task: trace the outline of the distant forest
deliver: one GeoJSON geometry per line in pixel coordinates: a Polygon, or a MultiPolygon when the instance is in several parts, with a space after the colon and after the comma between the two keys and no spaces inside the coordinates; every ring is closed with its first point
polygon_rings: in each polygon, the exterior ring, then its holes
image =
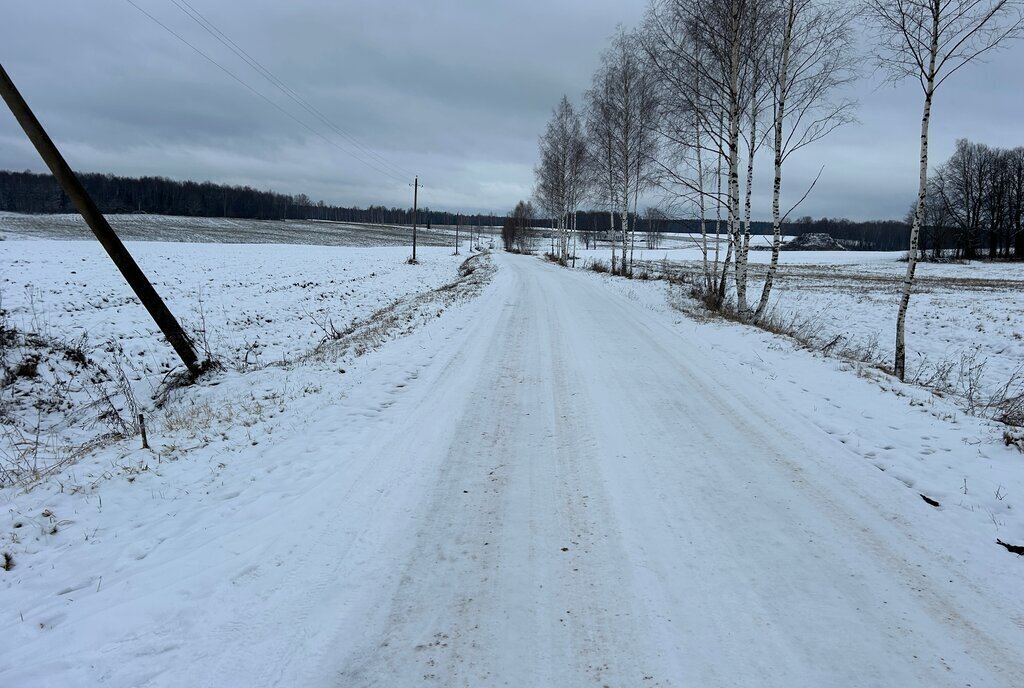
{"type": "MultiPolygon", "coordinates": [[[[313,201],[304,194],[289,195],[242,186],[221,185],[210,182],[177,181],[161,177],[126,178],[108,174],[80,173],[79,177],[101,212],[113,214],[140,213],[197,217],[220,217],[263,220],[326,220],[344,222],[382,224],[412,224],[412,208],[373,206],[367,208],[335,206],[313,201]]],[[[30,214],[75,213],[76,209],[51,174],[0,171],[0,210],[30,214]]],[[[505,218],[487,214],[461,214],[418,208],[417,220],[424,225],[436,224],[497,225],[505,218]]]]}
{"type": "MultiPolygon", "coordinates": [[[[378,206],[364,208],[335,206],[313,201],[303,194],[289,195],[242,186],[221,185],[210,182],[178,181],[160,177],[127,178],[107,174],[85,173],[79,177],[102,212],[114,214],[140,213],[200,217],[221,217],[264,220],[324,220],[376,224],[411,224],[413,209],[378,206]]],[[[850,220],[806,217],[783,226],[783,234],[795,236],[808,232],[826,232],[848,248],[866,250],[903,250],[908,245],[909,229],[907,223],[896,221],[855,222],[850,220]]],[[[52,175],[27,172],[0,171],[0,210],[30,214],[74,213],[75,209],[52,175]]],[[[503,224],[504,216],[455,213],[419,208],[417,221],[425,226],[459,224],[478,226],[495,226],[503,224]]],[[[668,219],[655,212],[649,212],[637,219],[637,231],[669,233],[700,232],[699,222],[694,219],[668,219]]],[[[582,232],[606,232],[609,227],[608,211],[580,211],[576,226],[582,232]]],[[[754,221],[750,233],[757,235],[771,235],[771,223],[754,221]]],[[[550,227],[550,221],[536,218],[533,226],[550,227]]],[[[709,231],[714,231],[714,221],[707,224],[709,231]]]]}

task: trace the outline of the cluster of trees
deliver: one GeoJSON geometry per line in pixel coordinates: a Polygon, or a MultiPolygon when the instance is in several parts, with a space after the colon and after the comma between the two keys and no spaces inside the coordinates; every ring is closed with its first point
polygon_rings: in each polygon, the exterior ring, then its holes
{"type": "MultiPolygon", "coordinates": [[[[536,196],[542,208],[554,216],[573,214],[582,197],[607,208],[612,219],[612,272],[631,274],[635,210],[638,197],[653,187],[663,192],[664,208],[698,217],[702,239],[704,288],[712,305],[723,304],[730,279],[740,320],[758,322],[764,317],[777,269],[782,227],[787,216],[814,187],[796,190],[797,202],[784,213],[781,202],[784,165],[793,153],[818,141],[852,119],[854,103],[836,94],[856,76],[852,40],[859,16],[872,32],[875,62],[895,83],[914,79],[923,90],[919,191],[909,226],[907,272],[897,318],[895,372],[902,380],[905,370],[905,319],[918,257],[928,184],[928,131],[934,93],[954,72],[1024,31],[1024,0],[861,0],[858,4],[836,0],[653,0],[643,21],[634,31],[620,30],[604,53],[579,117],[566,97],[559,103],[540,143],[536,196]],[[763,148],[772,160],[772,257],[756,308],[747,295],[754,169],[763,148]],[[582,145],[587,161],[578,169],[550,151],[575,150],[582,145]],[[707,241],[712,217],[716,235],[724,231],[727,243],[707,241]],[[616,246],[615,215],[620,215],[621,242],[616,246]]],[[[954,177],[968,177],[966,199],[931,205],[936,213],[942,207],[968,235],[985,222],[1000,251],[1007,253],[1013,230],[1013,180],[1011,154],[1004,154],[1005,164],[979,162],[989,173],[985,192],[953,163],[935,178],[949,189],[954,177]],[[986,220],[980,219],[978,194],[988,196],[986,220]]]]}
{"type": "MultiPolygon", "coordinates": [[[[772,285],[785,217],[780,204],[783,165],[793,152],[816,141],[851,119],[853,102],[833,96],[841,85],[852,79],[850,45],[854,16],[847,4],[825,0],[654,0],[640,26],[632,31],[619,30],[601,57],[601,64],[583,98],[582,116],[564,96],[540,141],[536,197],[541,208],[553,216],[570,218],[584,199],[607,210],[612,243],[611,268],[617,274],[631,275],[638,220],[637,203],[642,194],[661,193],[664,203],[647,224],[647,245],[657,245],[659,232],[666,226],[665,211],[695,217],[702,240],[704,287],[723,301],[731,279],[741,319],[762,319],[772,285]],[[757,152],[767,146],[773,153],[772,261],[768,280],[755,310],[747,299],[747,260],[752,230],[752,189],[757,152]],[[566,164],[579,151],[583,164],[566,164]],[[708,240],[712,232],[726,237],[724,242],[708,240]],[[553,155],[551,151],[573,151],[573,156],[553,155]]],[[[559,245],[563,258],[567,250],[564,239],[559,245]]]]}
{"type": "Polygon", "coordinates": [[[535,236],[533,231],[535,219],[535,209],[530,201],[520,201],[505,220],[502,229],[502,238],[505,250],[528,254],[533,253],[534,249],[535,236]]]}
{"type": "MultiPolygon", "coordinates": [[[[412,224],[412,209],[378,206],[364,208],[327,205],[322,201],[314,202],[304,194],[288,195],[241,186],[220,185],[209,182],[178,181],[160,177],[129,178],[106,174],[84,173],[79,178],[101,211],[108,213],[145,213],[169,215],[274,220],[299,219],[381,224],[412,224]]],[[[0,210],[35,214],[75,212],[75,208],[52,175],[23,172],[0,171],[0,210]]],[[[500,224],[502,218],[488,214],[466,215],[420,208],[417,212],[418,221],[429,227],[433,224],[492,226],[500,224]]]]}
{"type": "Polygon", "coordinates": [[[859,250],[896,251],[907,249],[910,233],[910,223],[896,220],[854,221],[844,218],[832,218],[824,217],[815,219],[807,215],[783,226],[783,234],[798,236],[805,233],[827,233],[848,249],[859,250]]]}
{"type": "Polygon", "coordinates": [[[972,259],[978,257],[986,248],[989,258],[1024,260],[1024,147],[1000,149],[962,139],[958,141],[953,156],[935,170],[928,183],[923,211],[921,252],[930,251],[935,259],[944,256],[951,250],[957,258],[972,259]]]}

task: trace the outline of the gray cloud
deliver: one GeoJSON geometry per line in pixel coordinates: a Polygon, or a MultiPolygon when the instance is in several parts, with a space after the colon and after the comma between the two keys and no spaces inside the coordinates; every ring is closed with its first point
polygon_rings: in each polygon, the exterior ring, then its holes
{"type": "MultiPolygon", "coordinates": [[[[198,10],[329,118],[399,168],[420,174],[426,186],[422,199],[433,207],[502,211],[531,192],[537,137],[562,92],[577,100],[588,85],[606,40],[618,24],[633,26],[643,14],[646,0],[524,0],[502,3],[443,0],[345,1],[189,0],[198,10]]],[[[392,179],[324,141],[261,100],[152,22],[124,0],[53,0],[43,3],[10,3],[0,28],[4,64],[76,169],[134,175],[149,174],[254,185],[345,204],[409,204],[407,181],[392,179]]],[[[786,178],[787,195],[798,197],[824,164],[824,172],[812,196],[796,213],[863,218],[903,216],[916,188],[916,146],[921,93],[910,81],[895,89],[866,78],[854,88],[861,102],[860,121],[794,157],[786,178]]],[[[956,138],[965,137],[1005,146],[1024,144],[1019,122],[1024,103],[1020,72],[1024,49],[1018,45],[956,76],[938,93],[933,130],[933,161],[949,156],[956,138]]],[[[327,131],[202,30],[168,0],[134,1],[284,108],[321,131],[327,131]]],[[[0,112],[0,168],[44,169],[8,112],[0,112]]],[[[767,214],[767,185],[761,177],[755,198],[767,214]]],[[[329,137],[344,148],[352,147],[334,135],[329,137]]]]}

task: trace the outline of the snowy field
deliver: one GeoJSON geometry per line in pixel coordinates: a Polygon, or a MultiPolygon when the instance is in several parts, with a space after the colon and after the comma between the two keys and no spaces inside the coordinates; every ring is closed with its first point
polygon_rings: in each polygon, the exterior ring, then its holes
{"type": "MultiPolygon", "coordinates": [[[[1,244],[4,260],[0,268],[0,304],[7,328],[39,337],[47,345],[4,348],[3,356],[13,363],[40,357],[36,375],[22,375],[0,392],[14,422],[4,424],[0,453],[10,463],[28,446],[41,439],[45,451],[31,454],[31,465],[42,470],[104,434],[133,428],[135,411],[148,412],[171,371],[180,369],[180,362],[96,241],[8,240],[1,244]]],[[[154,242],[127,243],[130,250],[186,330],[193,335],[201,355],[208,352],[230,370],[258,369],[267,365],[294,362],[328,339],[390,304],[454,281],[465,255],[453,256],[449,248],[422,247],[419,266],[407,266],[408,247],[358,248],[297,245],[164,243],[154,242]]]]}
{"type": "MultiPolygon", "coordinates": [[[[965,393],[970,386],[979,387],[981,397],[989,397],[1014,380],[1013,387],[1024,393],[1024,265],[975,261],[967,264],[918,264],[907,326],[908,378],[956,393],[965,393]]],[[[830,345],[833,352],[890,365],[893,358],[896,316],[906,265],[899,252],[824,252],[782,251],[769,307],[776,319],[799,330],[818,346],[830,345]]],[[[661,250],[635,249],[635,258],[656,271],[667,268],[700,274],[700,253],[691,241],[672,237],[661,250]]],[[[752,251],[749,298],[755,306],[760,297],[765,267],[771,258],[769,251],[752,251]]],[[[584,262],[594,260],[609,261],[611,251],[603,248],[579,253],[584,262]]]]}
{"type": "MultiPolygon", "coordinates": [[[[966,415],[958,404],[864,366],[819,354],[754,328],[687,317],[677,309],[678,287],[558,268],[535,257],[485,254],[463,269],[450,247],[423,248],[420,265],[407,265],[408,248],[134,242],[129,246],[179,319],[227,366],[194,387],[167,392],[164,382],[176,359],[94,242],[14,239],[1,242],[0,287],[7,326],[39,338],[4,350],[9,358],[41,353],[36,370],[2,389],[24,437],[40,433],[39,478],[0,490],[0,686],[343,686],[482,685],[1017,686],[1024,629],[1020,559],[995,542],[1024,543],[1024,453],[1003,443],[1004,425],[966,415]],[[151,449],[143,450],[130,417],[144,411],[151,449]]],[[[903,264],[886,254],[785,254],[779,309],[791,292],[820,307],[846,308],[837,333],[862,337],[903,264]],[[823,289],[844,274],[840,296],[823,289]]],[[[956,304],[960,288],[1004,309],[1010,348],[1021,325],[1012,272],[980,264],[924,267],[921,300],[935,293],[956,304]]],[[[988,306],[947,322],[952,343],[971,341],[975,318],[994,317],[988,306]]],[[[643,251],[644,260],[692,261],[693,250],[643,251]]],[[[19,450],[10,417],[4,423],[7,460],[19,450]]],[[[984,342],[995,350],[997,328],[986,325],[984,342]]]]}
{"type": "MultiPolygon", "coordinates": [[[[298,220],[283,221],[188,217],[132,214],[106,216],[123,241],[195,242],[200,243],[295,244],[366,247],[411,245],[411,227],[354,224],[324,221],[298,220]]],[[[0,236],[10,239],[35,238],[92,240],[94,236],[78,214],[55,215],[30,215],[0,212],[0,236]]],[[[417,243],[422,246],[453,246],[454,229],[443,228],[428,230],[421,225],[417,231],[417,243]]],[[[485,228],[485,234],[495,232],[494,228],[485,228]]]]}

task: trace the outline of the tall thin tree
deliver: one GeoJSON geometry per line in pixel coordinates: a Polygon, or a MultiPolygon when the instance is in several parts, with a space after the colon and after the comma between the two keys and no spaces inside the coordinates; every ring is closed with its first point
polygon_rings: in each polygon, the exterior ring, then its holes
{"type": "Polygon", "coordinates": [[[910,235],[907,267],[897,316],[894,373],[901,380],[905,380],[906,370],[905,324],[917,264],[923,209],[927,192],[929,127],[934,96],[938,88],[951,76],[965,66],[1020,35],[1024,26],[1024,0],[867,0],[867,8],[877,32],[877,61],[894,83],[911,77],[919,82],[924,97],[920,131],[919,178],[917,201],[910,235]]]}

